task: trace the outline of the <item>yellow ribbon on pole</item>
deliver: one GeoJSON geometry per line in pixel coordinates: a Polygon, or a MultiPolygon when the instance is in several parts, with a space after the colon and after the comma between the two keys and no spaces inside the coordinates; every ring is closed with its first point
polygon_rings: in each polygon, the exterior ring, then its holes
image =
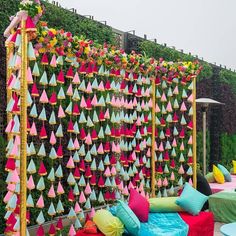
{"type": "Polygon", "coordinates": [[[23,20],[21,22],[21,34],[22,38],[21,45],[21,79],[20,86],[21,84],[20,93],[20,134],[21,138],[20,147],[20,235],[22,236],[26,235],[26,226],[27,228],[26,216],[27,206],[26,208],[27,194],[27,171],[26,173],[27,167],[27,89],[28,91],[27,84],[27,63],[28,65],[27,56],[27,46],[28,42],[26,30],[25,26],[26,22],[27,21],[23,20]]]}
{"type": "Polygon", "coordinates": [[[152,139],[151,156],[151,196],[154,197],[155,197],[156,180],[155,173],[155,127],[156,129],[155,124],[156,119],[155,114],[155,107],[156,103],[155,98],[156,98],[155,91],[155,78],[153,78],[152,81],[152,139]]]}
{"type": "Polygon", "coordinates": [[[197,148],[196,131],[196,78],[194,75],[193,84],[193,119],[192,117],[193,121],[193,187],[196,188],[197,186],[197,151],[196,153],[197,148]]]}

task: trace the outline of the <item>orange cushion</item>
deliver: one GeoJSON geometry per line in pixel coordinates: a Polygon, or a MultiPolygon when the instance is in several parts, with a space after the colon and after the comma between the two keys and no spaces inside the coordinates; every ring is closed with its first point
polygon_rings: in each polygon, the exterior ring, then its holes
{"type": "Polygon", "coordinates": [[[78,230],[76,234],[76,236],[103,236],[105,235],[100,232],[98,232],[95,234],[86,233],[85,234],[84,229],[80,229],[82,230],[78,230]]]}
{"type": "Polygon", "coordinates": [[[92,220],[88,220],[85,224],[83,228],[84,228],[84,232],[87,233],[92,234],[96,234],[97,232],[97,227],[93,221],[92,220]]]}

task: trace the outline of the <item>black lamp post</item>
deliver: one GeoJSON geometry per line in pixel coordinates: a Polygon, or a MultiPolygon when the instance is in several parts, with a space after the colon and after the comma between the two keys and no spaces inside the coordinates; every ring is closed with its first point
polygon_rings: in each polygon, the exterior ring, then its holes
{"type": "Polygon", "coordinates": [[[217,105],[223,105],[223,103],[221,103],[215,100],[208,98],[198,98],[197,100],[196,98],[196,103],[201,105],[201,109],[203,117],[203,171],[204,177],[206,174],[206,115],[208,107],[210,104],[217,105]]]}

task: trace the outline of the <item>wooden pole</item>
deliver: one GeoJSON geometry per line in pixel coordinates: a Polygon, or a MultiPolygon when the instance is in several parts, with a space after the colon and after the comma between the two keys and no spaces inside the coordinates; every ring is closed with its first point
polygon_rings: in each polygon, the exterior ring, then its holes
{"type": "Polygon", "coordinates": [[[155,107],[156,103],[155,98],[155,78],[153,78],[152,81],[152,140],[151,157],[151,196],[154,197],[155,197],[156,180],[155,173],[155,127],[155,119],[156,121],[155,112],[155,107]]]}
{"type": "Polygon", "coordinates": [[[27,43],[27,35],[25,27],[25,20],[21,20],[21,34],[22,38],[21,45],[21,75],[20,86],[21,84],[20,93],[20,135],[21,139],[20,146],[20,235],[26,235],[26,229],[27,225],[26,220],[26,215],[27,207],[26,209],[27,191],[27,171],[26,173],[27,167],[27,88],[27,43]]]}
{"type": "Polygon", "coordinates": [[[197,146],[196,133],[196,77],[194,77],[193,82],[193,187],[196,188],[197,186],[197,154],[196,150],[197,146]]]}

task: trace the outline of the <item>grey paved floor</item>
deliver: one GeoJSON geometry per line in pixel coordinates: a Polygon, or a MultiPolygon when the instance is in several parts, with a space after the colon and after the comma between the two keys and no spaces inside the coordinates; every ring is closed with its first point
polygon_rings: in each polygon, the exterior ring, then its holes
{"type": "Polygon", "coordinates": [[[223,224],[224,226],[224,223],[216,222],[215,221],[214,235],[215,236],[222,236],[222,234],[220,232],[220,228],[223,224]]]}

